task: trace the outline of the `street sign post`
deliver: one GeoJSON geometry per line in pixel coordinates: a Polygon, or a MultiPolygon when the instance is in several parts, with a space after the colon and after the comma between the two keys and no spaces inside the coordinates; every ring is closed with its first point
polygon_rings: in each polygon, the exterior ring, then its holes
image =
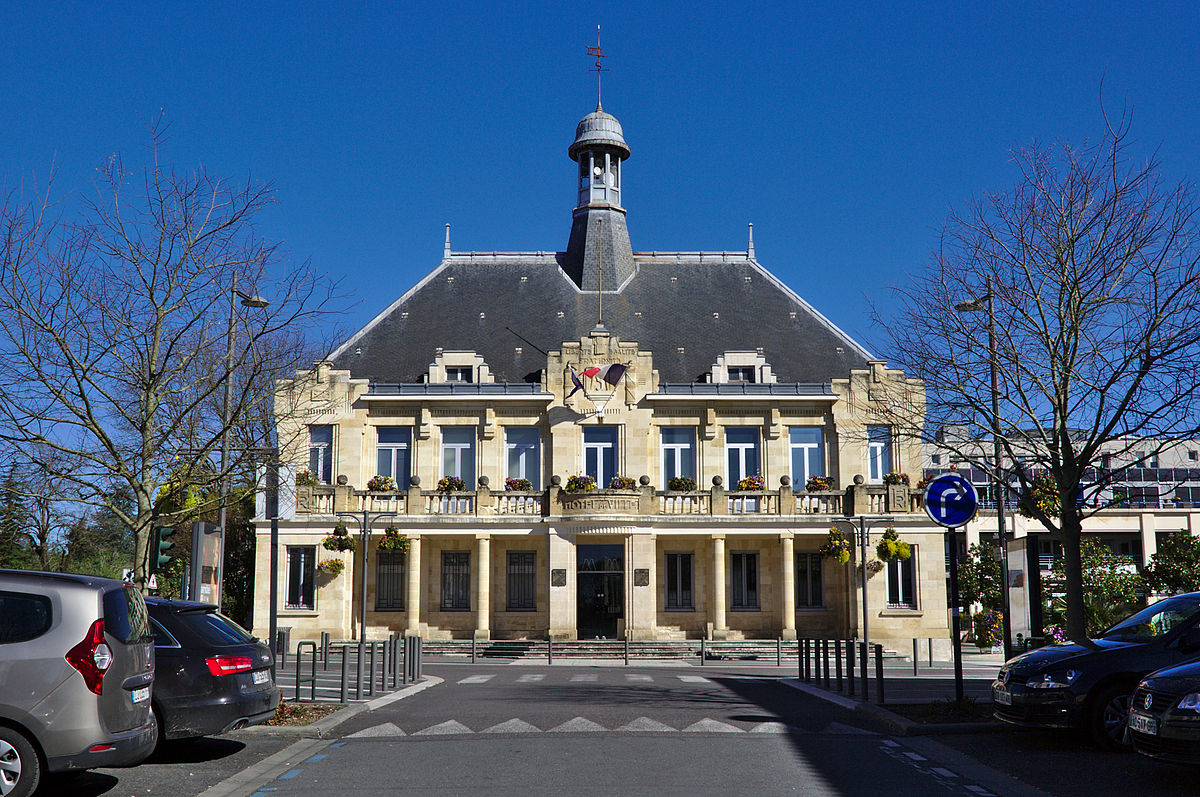
{"type": "Polygon", "coordinates": [[[978,511],[978,496],[972,484],[966,479],[956,473],[947,473],[934,478],[925,489],[925,509],[928,516],[935,524],[945,527],[949,533],[950,589],[948,600],[950,604],[952,645],[954,658],[955,690],[956,698],[960,703],[964,696],[961,650],[960,605],[958,583],[958,565],[957,528],[972,520],[978,511]]]}

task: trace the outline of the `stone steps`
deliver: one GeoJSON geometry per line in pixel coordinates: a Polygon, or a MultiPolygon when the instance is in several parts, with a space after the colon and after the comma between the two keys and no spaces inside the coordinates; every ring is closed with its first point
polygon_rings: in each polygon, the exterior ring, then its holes
{"type": "MultiPolygon", "coordinates": [[[[749,660],[775,659],[777,653],[777,642],[773,640],[730,640],[726,641],[706,641],[704,645],[708,659],[749,660]]],[[[549,643],[545,640],[494,640],[476,642],[475,655],[482,658],[529,659],[547,659],[549,643]]],[[[573,640],[553,642],[554,658],[622,658],[625,648],[623,640],[573,640]]],[[[700,656],[701,640],[681,641],[638,641],[629,643],[630,657],[693,660],[700,656]]],[[[427,640],[423,645],[423,652],[427,655],[471,656],[472,640],[427,640]]],[[[783,658],[796,659],[796,642],[785,642],[782,647],[783,658]]],[[[885,650],[885,658],[898,657],[895,651],[885,650]]]]}

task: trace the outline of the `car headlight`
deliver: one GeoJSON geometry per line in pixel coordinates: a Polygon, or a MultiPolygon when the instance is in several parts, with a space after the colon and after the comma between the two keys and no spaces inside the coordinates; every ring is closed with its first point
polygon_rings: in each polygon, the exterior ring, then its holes
{"type": "Polygon", "coordinates": [[[1030,688],[1065,688],[1069,686],[1076,680],[1079,675],[1078,671],[1074,669],[1069,669],[1064,672],[1049,672],[1042,675],[1031,678],[1026,682],[1026,686],[1030,688]]]}
{"type": "Polygon", "coordinates": [[[1177,709],[1188,710],[1200,713],[1200,692],[1194,692],[1186,695],[1179,701],[1176,707],[1177,709]]]}

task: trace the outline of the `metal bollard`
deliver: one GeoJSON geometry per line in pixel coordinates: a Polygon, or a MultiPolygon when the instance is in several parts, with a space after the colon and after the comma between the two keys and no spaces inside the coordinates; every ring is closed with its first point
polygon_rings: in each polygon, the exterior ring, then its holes
{"type": "Polygon", "coordinates": [[[356,669],[357,675],[355,689],[355,700],[361,700],[363,688],[363,671],[365,655],[365,643],[362,639],[358,642],[357,651],[356,669]]]}
{"type": "Polygon", "coordinates": [[[829,642],[826,638],[821,641],[822,656],[823,682],[824,689],[830,689],[830,672],[829,649],[829,642]]]}
{"type": "Polygon", "coordinates": [[[347,644],[343,643],[341,646],[341,667],[340,696],[340,702],[344,704],[347,702],[348,689],[347,676],[348,678],[347,644]]]}
{"type": "Polygon", "coordinates": [[[627,634],[624,638],[624,663],[627,667],[629,664],[629,640],[627,634]]]}
{"type": "Polygon", "coordinates": [[[846,659],[848,682],[848,695],[852,697],[855,696],[856,690],[854,667],[854,662],[855,658],[854,651],[854,644],[852,640],[846,640],[845,650],[846,652],[846,659]]]}
{"type": "Polygon", "coordinates": [[[804,682],[808,683],[808,658],[807,654],[808,648],[808,640],[804,639],[799,642],[800,656],[800,677],[804,682]]]}
{"type": "Polygon", "coordinates": [[[843,674],[842,667],[841,640],[834,640],[834,659],[836,666],[836,678],[837,690],[839,693],[843,691],[843,674]]]}
{"type": "Polygon", "coordinates": [[[803,664],[802,643],[802,639],[797,639],[797,653],[798,675],[798,679],[803,680],[803,664]]]}
{"type": "Polygon", "coordinates": [[[777,637],[777,667],[782,666],[782,639],[777,637]]]}
{"type": "Polygon", "coordinates": [[[419,635],[416,639],[415,675],[414,680],[418,681],[423,679],[422,669],[423,667],[423,640],[419,635]]]}
{"type": "Polygon", "coordinates": [[[277,632],[275,648],[277,666],[282,669],[286,668],[288,651],[288,636],[285,631],[281,630],[277,632]]]}
{"type": "Polygon", "coordinates": [[[477,664],[477,641],[475,636],[473,634],[471,641],[471,660],[472,664],[477,664]]]}
{"type": "Polygon", "coordinates": [[[929,667],[932,668],[933,666],[933,641],[932,637],[927,639],[928,649],[928,657],[929,667]]]}
{"type": "Polygon", "coordinates": [[[875,645],[875,663],[877,702],[882,705],[884,701],[883,653],[883,647],[880,643],[875,645]]]}
{"type": "Polygon", "coordinates": [[[548,660],[548,664],[551,665],[553,664],[553,640],[551,636],[548,640],[547,650],[548,660]]]}
{"type": "Polygon", "coordinates": [[[913,653],[912,657],[913,671],[913,675],[917,677],[918,671],[918,640],[914,637],[912,641],[913,653]]]}
{"type": "Polygon", "coordinates": [[[869,700],[869,669],[868,650],[866,642],[858,642],[858,649],[861,669],[862,689],[862,700],[869,700]]]}
{"type": "Polygon", "coordinates": [[[702,637],[700,641],[700,662],[701,666],[705,665],[707,656],[706,655],[706,640],[702,637]]]}
{"type": "Polygon", "coordinates": [[[321,658],[323,665],[323,671],[328,669],[329,648],[330,646],[331,637],[329,632],[321,632],[321,658]]]}

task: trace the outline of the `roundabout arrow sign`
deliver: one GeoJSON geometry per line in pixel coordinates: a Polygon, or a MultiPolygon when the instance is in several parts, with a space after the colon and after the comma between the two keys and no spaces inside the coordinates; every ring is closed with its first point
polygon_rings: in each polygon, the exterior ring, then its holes
{"type": "Polygon", "coordinates": [[[947,473],[934,478],[926,487],[924,504],[926,513],[934,523],[947,528],[954,528],[963,526],[974,517],[978,509],[978,496],[972,484],[966,479],[955,473],[947,473]]]}

